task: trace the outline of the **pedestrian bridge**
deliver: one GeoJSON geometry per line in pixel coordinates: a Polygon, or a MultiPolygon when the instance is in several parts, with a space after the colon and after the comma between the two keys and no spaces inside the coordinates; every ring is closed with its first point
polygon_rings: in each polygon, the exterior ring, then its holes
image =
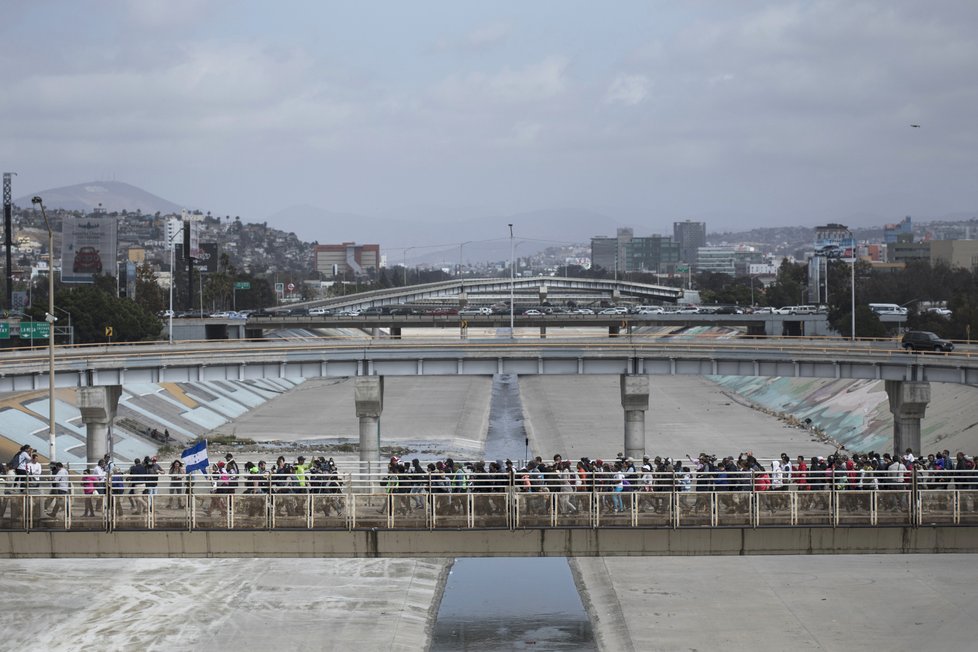
{"type": "Polygon", "coordinates": [[[473,479],[463,491],[437,490],[430,475],[392,487],[390,477],[354,473],[308,480],[304,486],[292,486],[273,477],[243,479],[243,486],[215,488],[210,479],[160,476],[155,494],[112,492],[88,495],[80,481],[67,494],[17,493],[6,496],[0,515],[0,558],[45,557],[429,557],[490,556],[607,556],[978,552],[978,480],[972,471],[935,473],[881,483],[830,476],[774,491],[760,481],[760,474],[699,474],[688,487],[674,474],[658,474],[648,490],[614,491],[611,479],[598,478],[582,489],[540,486],[521,487],[519,481],[473,479]]]}

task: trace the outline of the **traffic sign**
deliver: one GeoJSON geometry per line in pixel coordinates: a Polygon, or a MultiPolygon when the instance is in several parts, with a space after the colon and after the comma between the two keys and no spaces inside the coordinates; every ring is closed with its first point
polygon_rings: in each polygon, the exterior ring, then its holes
{"type": "Polygon", "coordinates": [[[295,287],[294,283],[292,283],[290,282],[287,287],[287,288],[290,293],[293,291],[294,291],[295,287]]]}
{"type": "Polygon", "coordinates": [[[45,339],[49,337],[50,329],[50,325],[46,322],[27,322],[21,321],[19,339],[45,339]]]}
{"type": "Polygon", "coordinates": [[[10,339],[10,325],[8,322],[0,323],[0,339],[10,339]]]}
{"type": "Polygon", "coordinates": [[[244,281],[234,282],[234,290],[247,290],[251,288],[250,282],[244,281]]]}
{"type": "Polygon", "coordinates": [[[114,331],[113,326],[109,325],[110,326],[105,326],[105,337],[109,337],[109,338],[113,337],[114,333],[114,331]]]}

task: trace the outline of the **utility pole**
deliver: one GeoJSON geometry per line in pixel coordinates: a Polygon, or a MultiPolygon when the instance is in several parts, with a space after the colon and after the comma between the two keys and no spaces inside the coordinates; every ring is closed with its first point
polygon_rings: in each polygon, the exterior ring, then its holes
{"type": "Polygon", "coordinates": [[[6,270],[6,296],[8,309],[13,310],[12,267],[12,200],[11,177],[17,173],[5,172],[3,175],[3,193],[4,223],[5,237],[4,235],[6,270]]]}

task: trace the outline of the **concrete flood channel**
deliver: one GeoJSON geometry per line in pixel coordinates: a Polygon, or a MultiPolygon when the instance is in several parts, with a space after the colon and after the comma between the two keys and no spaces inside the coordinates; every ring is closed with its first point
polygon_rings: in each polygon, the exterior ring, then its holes
{"type": "MultiPolygon", "coordinates": [[[[590,623],[566,558],[464,558],[455,561],[442,596],[430,649],[435,652],[470,650],[523,649],[584,652],[597,649],[590,623]]],[[[494,376],[485,455],[486,461],[524,458],[528,453],[517,377],[513,375],[494,376]]]]}

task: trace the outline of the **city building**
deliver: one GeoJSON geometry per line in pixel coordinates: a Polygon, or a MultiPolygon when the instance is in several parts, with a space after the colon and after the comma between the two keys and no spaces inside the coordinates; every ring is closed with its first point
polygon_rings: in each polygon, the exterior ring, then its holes
{"type": "Polygon", "coordinates": [[[901,235],[896,242],[887,246],[887,262],[898,263],[904,264],[915,261],[931,261],[931,256],[930,249],[931,241],[914,242],[911,236],[907,236],[901,235]]]}
{"type": "Polygon", "coordinates": [[[679,247],[669,236],[654,235],[635,237],[632,228],[618,228],[617,237],[598,236],[591,238],[591,265],[613,272],[624,272],[641,271],[659,273],[672,272],[679,259],[679,247]]]}
{"type": "Polygon", "coordinates": [[[602,236],[596,236],[591,238],[591,259],[592,267],[600,268],[611,271],[615,269],[618,256],[618,239],[614,237],[602,236]]]}
{"type": "Polygon", "coordinates": [[[911,242],[913,238],[912,222],[910,216],[906,216],[903,220],[894,224],[888,224],[884,226],[884,244],[892,244],[897,242],[900,236],[910,236],[911,242]]]}
{"type": "Polygon", "coordinates": [[[934,240],[929,242],[930,248],[930,262],[932,266],[942,262],[952,268],[962,268],[974,272],[978,271],[978,240],[934,240]]]}
{"type": "Polygon", "coordinates": [[[719,245],[701,247],[697,250],[696,263],[696,271],[700,273],[707,272],[725,274],[732,276],[746,276],[750,274],[751,266],[763,264],[765,260],[764,254],[749,245],[719,245]]]}
{"type": "Polygon", "coordinates": [[[677,243],[679,250],[679,260],[686,263],[692,264],[696,262],[699,248],[706,246],[706,226],[705,222],[697,222],[689,220],[685,220],[684,222],[673,222],[673,240],[677,243]]]}
{"type": "Polygon", "coordinates": [[[352,277],[374,276],[379,268],[381,259],[379,244],[367,244],[359,245],[354,242],[347,242],[340,244],[333,244],[317,245],[314,249],[314,270],[328,279],[352,277]]]}
{"type": "Polygon", "coordinates": [[[657,273],[672,273],[680,258],[678,243],[668,236],[652,235],[645,237],[634,237],[625,245],[624,266],[625,271],[641,271],[657,273]]]}

